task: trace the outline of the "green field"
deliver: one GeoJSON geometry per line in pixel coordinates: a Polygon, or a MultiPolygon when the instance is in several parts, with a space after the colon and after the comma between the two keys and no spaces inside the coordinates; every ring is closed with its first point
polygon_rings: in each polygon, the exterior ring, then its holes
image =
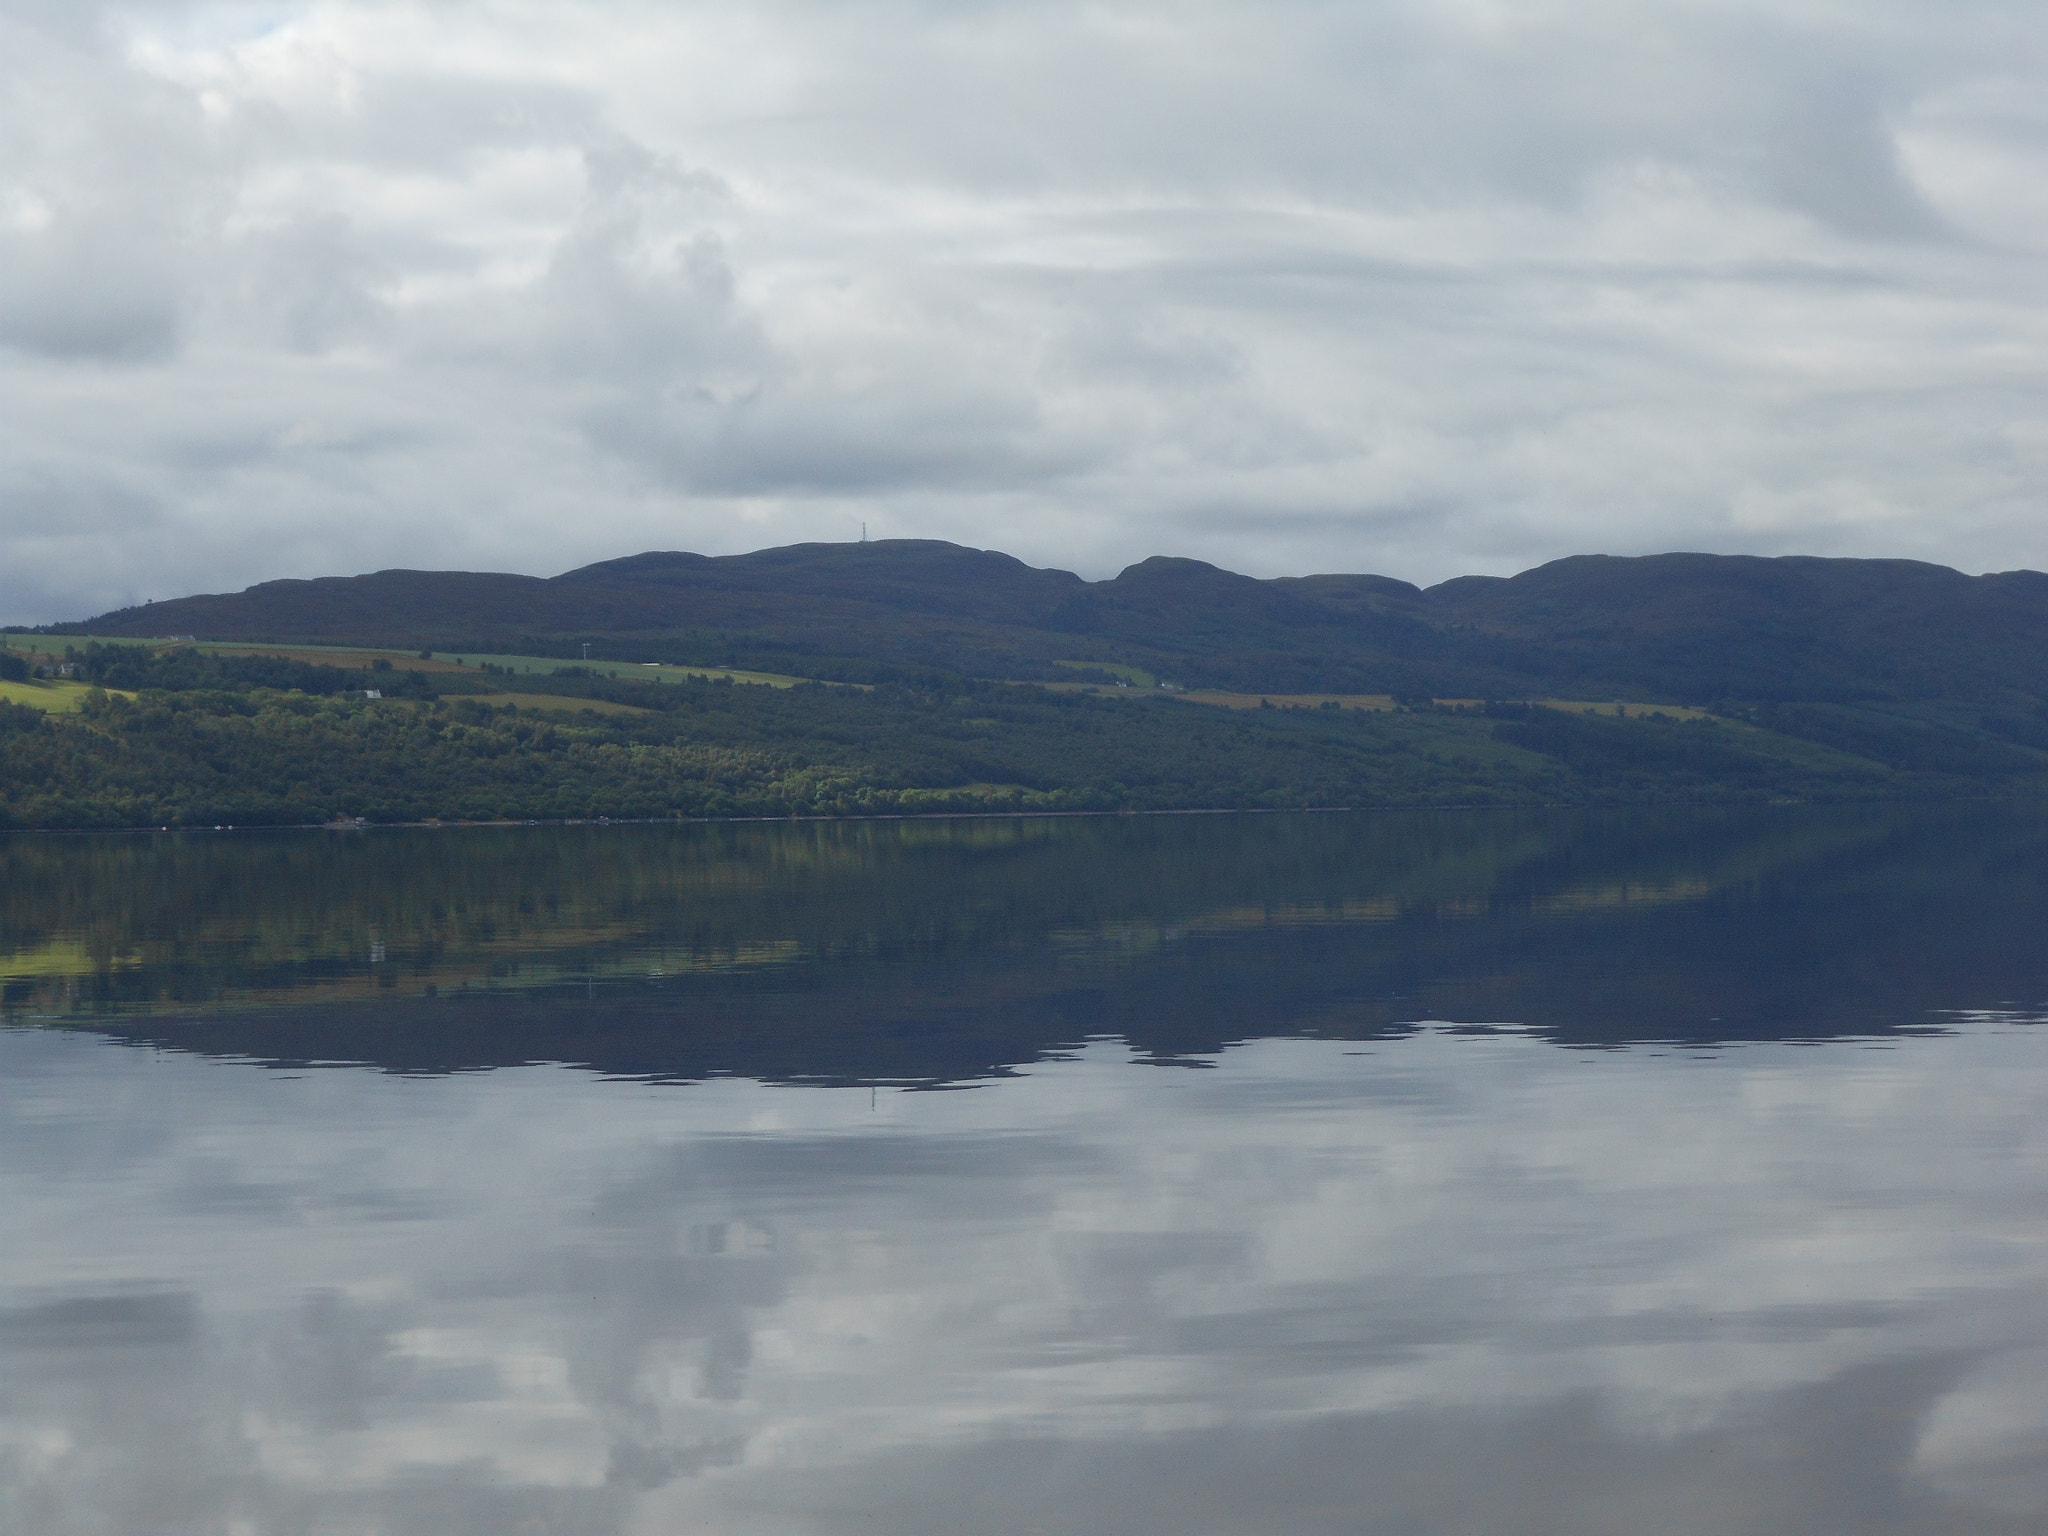
{"type": "MultiPolygon", "coordinates": [[[[81,635],[45,635],[14,632],[0,632],[0,647],[32,655],[62,656],[67,648],[82,651],[87,645],[96,642],[105,645],[141,645],[159,649],[173,642],[168,641],[81,635]]],[[[208,643],[198,642],[203,649],[208,643]]],[[[195,642],[176,642],[189,645],[195,642]]]]}

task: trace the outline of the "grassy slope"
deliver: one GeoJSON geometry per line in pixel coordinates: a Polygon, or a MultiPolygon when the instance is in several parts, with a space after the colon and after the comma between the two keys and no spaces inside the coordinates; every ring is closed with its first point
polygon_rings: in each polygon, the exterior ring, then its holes
{"type": "Polygon", "coordinates": [[[25,683],[0,680],[0,701],[53,714],[73,714],[80,709],[91,690],[88,685],[64,680],[43,680],[25,683]]]}

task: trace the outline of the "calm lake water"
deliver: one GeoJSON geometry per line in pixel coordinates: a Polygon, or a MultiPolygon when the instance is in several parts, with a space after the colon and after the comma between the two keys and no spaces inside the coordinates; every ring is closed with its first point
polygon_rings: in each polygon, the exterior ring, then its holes
{"type": "Polygon", "coordinates": [[[1297,1533],[2022,1533],[2048,1526],[2048,811],[1979,808],[1197,817],[0,839],[0,1529],[10,1533],[688,1533],[1293,1536],[1297,1533]]]}

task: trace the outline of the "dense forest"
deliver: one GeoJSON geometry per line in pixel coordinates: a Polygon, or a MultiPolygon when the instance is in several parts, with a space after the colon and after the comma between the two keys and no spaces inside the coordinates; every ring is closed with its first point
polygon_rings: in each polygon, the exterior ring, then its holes
{"type": "Polygon", "coordinates": [[[752,687],[721,680],[659,686],[590,674],[576,667],[518,682],[524,704],[484,691],[491,679],[474,668],[456,677],[388,665],[365,671],[274,658],[91,644],[66,664],[93,689],[68,716],[0,703],[0,825],[22,828],[301,824],[341,821],[642,819],[979,811],[1148,811],[1189,809],[1807,800],[2035,793],[2048,786],[2048,754],[2026,743],[1846,706],[1756,706],[1747,718],[1677,718],[1651,710],[1601,717],[1509,703],[1368,711],[1330,707],[1224,710],[1145,690],[1110,698],[931,672],[875,686],[752,687]]]}

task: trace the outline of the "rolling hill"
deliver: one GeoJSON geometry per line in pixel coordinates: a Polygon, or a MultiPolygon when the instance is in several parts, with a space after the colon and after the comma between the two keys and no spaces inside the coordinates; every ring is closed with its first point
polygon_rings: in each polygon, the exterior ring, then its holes
{"type": "Polygon", "coordinates": [[[1913,561],[1723,556],[1568,557],[1509,578],[1462,577],[1426,589],[1379,575],[1325,575],[1259,580],[1187,558],[1153,557],[1101,582],[934,540],[789,546],[732,557],[654,552],[595,564],[554,577],[392,570],[362,576],[266,582],[239,593],[190,597],[112,612],[63,628],[97,635],[472,648],[575,656],[586,641],[596,654],[864,680],[922,668],[1013,680],[1076,677],[1075,661],[1135,667],[1190,687],[1492,698],[1553,696],[1705,704],[1915,704],[2028,717],[2048,699],[2048,575],[2026,571],[1977,576],[1913,561]]]}
{"type": "Polygon", "coordinates": [[[2040,797],[2048,794],[2048,577],[2030,571],[1976,577],[1918,562],[1673,555],[1567,558],[1509,578],[1460,578],[1427,589],[1369,574],[1258,580],[1194,560],[1154,557],[1101,582],[942,542],[782,547],[733,557],[651,552],[553,576],[403,571],[265,585],[127,609],[58,629],[93,638],[70,650],[53,634],[12,648],[37,657],[33,699],[0,705],[0,827],[243,825],[355,818],[489,820],[1361,806],[2040,797]],[[227,649],[99,642],[183,636],[229,642],[227,649]],[[75,715],[52,714],[53,689],[80,691],[75,715]],[[610,663],[683,662],[667,672],[610,663]],[[737,686],[767,673],[788,687],[737,686]]]}

